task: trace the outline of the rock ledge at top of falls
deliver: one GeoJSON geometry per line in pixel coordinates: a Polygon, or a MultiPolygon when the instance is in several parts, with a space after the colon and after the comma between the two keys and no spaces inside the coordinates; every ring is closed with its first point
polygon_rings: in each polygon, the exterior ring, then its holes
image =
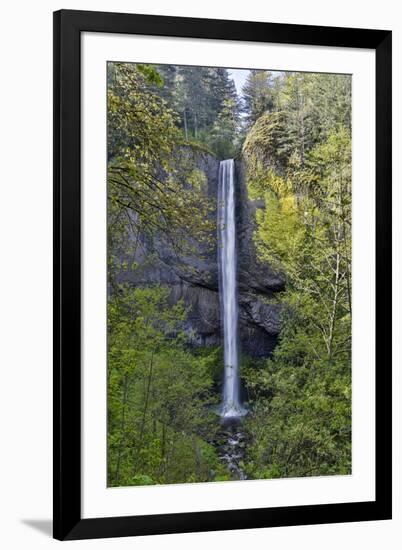
{"type": "MultiPolygon", "coordinates": [[[[129,266],[135,261],[138,267],[134,270],[127,269],[119,274],[119,280],[136,285],[162,284],[170,288],[170,300],[172,304],[181,299],[189,310],[186,328],[193,336],[194,345],[213,345],[221,343],[221,312],[218,288],[218,272],[216,247],[207,251],[198,244],[195,248],[196,253],[186,256],[177,255],[164,241],[156,239],[151,243],[144,237],[135,258],[122,255],[129,266]]],[[[236,209],[236,222],[238,257],[239,329],[241,349],[253,356],[260,357],[268,356],[275,346],[280,329],[280,305],[275,302],[275,293],[284,289],[284,277],[266,265],[260,264],[256,257],[253,240],[255,204],[248,199],[243,167],[241,161],[235,161],[236,209]]],[[[216,203],[219,173],[219,161],[209,154],[201,154],[197,160],[197,167],[205,173],[208,184],[208,196],[216,203]]],[[[211,214],[216,217],[216,211],[211,214]]]]}

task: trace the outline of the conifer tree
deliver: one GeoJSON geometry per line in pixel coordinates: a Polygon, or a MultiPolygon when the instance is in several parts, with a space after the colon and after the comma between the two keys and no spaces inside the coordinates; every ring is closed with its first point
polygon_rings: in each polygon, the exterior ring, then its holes
{"type": "Polygon", "coordinates": [[[246,114],[248,125],[251,126],[266,112],[272,110],[274,106],[273,96],[273,92],[271,87],[272,83],[272,76],[269,71],[251,70],[243,87],[242,92],[244,103],[244,109],[246,114]]]}

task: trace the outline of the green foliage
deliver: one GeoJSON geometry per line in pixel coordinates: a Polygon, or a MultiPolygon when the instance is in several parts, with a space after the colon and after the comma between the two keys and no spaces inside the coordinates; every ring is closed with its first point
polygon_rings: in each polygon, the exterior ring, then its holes
{"type": "Polygon", "coordinates": [[[222,109],[213,125],[211,135],[211,145],[217,156],[224,159],[234,157],[236,151],[235,146],[235,138],[238,127],[238,115],[236,109],[236,102],[232,99],[225,99],[223,103],[222,109]]]}
{"type": "Polygon", "coordinates": [[[303,327],[303,321],[310,322],[309,318],[303,311],[302,316],[288,321],[273,357],[262,369],[245,372],[254,397],[252,413],[246,418],[246,426],[252,441],[248,449],[245,471],[250,478],[295,477],[317,475],[343,475],[351,473],[351,391],[350,364],[345,357],[334,360],[315,356],[315,350],[320,344],[318,335],[311,330],[311,326],[303,327]]]}
{"type": "Polygon", "coordinates": [[[158,71],[164,79],[164,86],[158,93],[166,100],[169,107],[176,112],[185,141],[202,143],[219,158],[227,158],[234,155],[239,125],[240,105],[233,82],[229,77],[228,71],[224,68],[173,66],[157,66],[158,71]]]}
{"type": "Polygon", "coordinates": [[[274,96],[272,84],[272,76],[269,71],[259,70],[250,70],[246,81],[242,90],[244,104],[244,108],[247,114],[247,121],[249,126],[253,125],[263,114],[273,109],[274,105],[274,96]]]}
{"type": "MultiPolygon", "coordinates": [[[[114,230],[109,232],[109,238],[120,240],[129,226],[133,232],[152,236],[159,232],[175,249],[186,249],[189,233],[196,240],[207,242],[214,227],[209,218],[211,207],[205,193],[189,186],[188,181],[195,167],[194,156],[189,147],[183,147],[181,133],[176,124],[177,120],[175,113],[170,109],[162,98],[150,91],[148,81],[158,81],[159,75],[152,67],[118,63],[108,63],[108,203],[109,227],[114,230]]],[[[116,250],[117,244],[111,243],[111,248],[116,250]]]]}
{"type": "Polygon", "coordinates": [[[283,112],[273,112],[263,114],[250,129],[245,139],[243,147],[243,152],[247,160],[247,164],[249,173],[274,168],[278,171],[281,171],[282,166],[286,164],[288,160],[287,151],[284,145],[287,141],[286,116],[283,112]]]}
{"type": "Polygon", "coordinates": [[[293,75],[285,81],[283,93],[279,96],[286,110],[265,114],[257,121],[247,137],[243,148],[247,161],[249,196],[263,203],[256,213],[257,226],[254,237],[259,258],[286,275],[286,291],[280,296],[283,307],[280,341],[271,359],[259,369],[249,369],[244,372],[253,408],[246,421],[251,439],[245,469],[250,478],[290,477],[312,475],[347,474],[351,472],[351,143],[348,113],[341,113],[348,101],[348,87],[344,85],[345,97],[340,97],[339,86],[346,84],[341,76],[323,79],[322,75],[293,75]],[[328,89],[328,83],[338,83],[336,103],[330,104],[327,96],[321,96],[324,81],[328,89]]]}
{"type": "Polygon", "coordinates": [[[351,81],[350,76],[307,73],[287,73],[281,76],[277,76],[267,92],[272,98],[270,106],[266,107],[257,118],[253,117],[253,111],[251,107],[246,111],[254,124],[246,137],[244,150],[249,162],[272,167],[281,172],[298,165],[303,167],[308,153],[316,144],[325,142],[330,135],[344,129],[350,130],[351,118],[351,81]]]}
{"type": "Polygon", "coordinates": [[[186,312],[181,303],[174,305],[168,303],[168,290],[160,287],[131,289],[122,285],[108,302],[108,486],[212,481],[217,474],[225,475],[215,450],[208,441],[216,429],[216,417],[210,407],[216,403],[216,396],[212,395],[211,357],[206,353],[195,356],[186,348],[187,337],[183,329],[186,312]]]}
{"type": "Polygon", "coordinates": [[[162,87],[164,83],[163,79],[156,69],[151,65],[136,64],[136,68],[138,72],[142,75],[148,84],[157,86],[162,87]]]}

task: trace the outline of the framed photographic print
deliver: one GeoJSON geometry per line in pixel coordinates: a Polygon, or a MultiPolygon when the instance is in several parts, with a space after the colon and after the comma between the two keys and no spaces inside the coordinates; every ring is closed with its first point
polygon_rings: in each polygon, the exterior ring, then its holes
{"type": "Polygon", "coordinates": [[[54,16],[54,535],[58,540],[388,519],[391,514],[391,31],[384,31],[59,10],[54,16]]]}

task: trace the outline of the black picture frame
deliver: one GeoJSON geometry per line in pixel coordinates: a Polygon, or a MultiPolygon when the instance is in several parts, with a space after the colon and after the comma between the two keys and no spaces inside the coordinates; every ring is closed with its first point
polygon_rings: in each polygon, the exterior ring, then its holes
{"type": "Polygon", "coordinates": [[[391,31],[234,21],[114,13],[62,10],[54,13],[54,526],[53,537],[63,540],[219,530],[390,519],[392,511],[391,414],[391,132],[391,31]],[[81,223],[81,186],[80,182],[81,160],[81,61],[80,36],[84,32],[133,34],[355,48],[375,49],[376,61],[376,176],[376,377],[375,381],[376,429],[376,458],[376,501],[349,503],[135,516],[82,519],[81,510],[81,223]]]}

